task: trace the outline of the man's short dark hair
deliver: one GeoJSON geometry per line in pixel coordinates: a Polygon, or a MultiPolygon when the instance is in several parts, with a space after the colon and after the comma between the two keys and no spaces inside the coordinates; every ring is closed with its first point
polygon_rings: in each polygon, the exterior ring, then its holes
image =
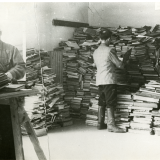
{"type": "Polygon", "coordinates": [[[108,40],[106,39],[111,38],[112,34],[112,32],[108,29],[106,29],[100,32],[100,38],[103,40],[108,40]]]}

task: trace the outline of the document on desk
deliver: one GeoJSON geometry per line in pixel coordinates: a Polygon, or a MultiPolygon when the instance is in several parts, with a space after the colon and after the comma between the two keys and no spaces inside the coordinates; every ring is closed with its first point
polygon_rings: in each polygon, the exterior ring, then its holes
{"type": "Polygon", "coordinates": [[[10,92],[14,91],[18,91],[22,89],[25,89],[25,84],[9,84],[9,85],[3,88],[2,90],[5,91],[10,92]]]}

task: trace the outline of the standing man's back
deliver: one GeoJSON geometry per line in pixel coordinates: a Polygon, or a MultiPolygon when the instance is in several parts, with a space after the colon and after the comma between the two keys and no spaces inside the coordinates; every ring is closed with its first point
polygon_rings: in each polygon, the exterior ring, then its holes
{"type": "Polygon", "coordinates": [[[115,84],[117,83],[116,70],[117,66],[115,65],[121,65],[121,61],[119,61],[117,57],[117,59],[113,58],[116,57],[115,49],[113,48],[107,47],[106,45],[102,44],[95,50],[95,51],[93,55],[94,59],[94,63],[96,64],[97,68],[97,75],[96,79],[97,85],[108,84],[115,84]],[[113,59],[115,59],[116,62],[113,62],[113,59]]]}
{"type": "Polygon", "coordinates": [[[115,48],[110,48],[109,46],[112,33],[110,30],[106,30],[101,32],[100,36],[101,40],[101,43],[99,47],[94,51],[93,56],[94,62],[97,68],[96,83],[99,87],[99,97],[98,106],[99,104],[98,113],[98,124],[97,128],[100,129],[104,129],[108,128],[109,133],[110,132],[115,132],[122,133],[126,132],[124,130],[117,127],[115,123],[114,112],[115,106],[116,108],[117,98],[117,83],[116,68],[118,68],[122,69],[124,66],[122,62],[117,57],[115,48]],[[107,126],[104,122],[105,118],[105,111],[107,107],[107,126]]]}

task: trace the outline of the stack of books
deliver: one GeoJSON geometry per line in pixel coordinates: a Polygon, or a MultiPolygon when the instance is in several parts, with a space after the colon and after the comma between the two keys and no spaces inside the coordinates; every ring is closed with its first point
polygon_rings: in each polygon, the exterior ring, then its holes
{"type": "MultiPolygon", "coordinates": [[[[147,96],[155,98],[160,99],[160,91],[159,93],[160,87],[160,81],[156,81],[152,80],[154,81],[150,81],[147,83],[142,87],[141,88],[141,92],[143,91],[147,96]]],[[[160,116],[159,105],[158,108],[155,108],[153,109],[151,115],[152,113],[153,121],[153,130],[155,134],[156,135],[160,135],[160,116]]]]}
{"type": "Polygon", "coordinates": [[[1,89],[8,85],[9,82],[8,79],[7,75],[6,75],[2,73],[0,73],[0,89],[1,89]]]}
{"type": "MultiPolygon", "coordinates": [[[[80,61],[82,62],[83,60],[83,63],[79,63],[80,68],[84,68],[82,69],[86,72],[82,73],[82,75],[81,84],[79,92],[83,93],[83,95],[81,95],[82,99],[81,106],[81,118],[85,119],[86,117],[87,111],[89,107],[90,102],[90,98],[94,97],[95,96],[91,95],[91,84],[90,84],[92,79],[93,73],[94,75],[93,71],[93,67],[90,67],[90,62],[92,62],[88,59],[90,59],[90,55],[87,60],[78,59],[77,61],[80,62],[80,61]]],[[[90,52],[89,50],[88,52],[90,52]]]]}
{"type": "Polygon", "coordinates": [[[154,43],[153,39],[150,39],[152,40],[146,43],[147,47],[147,50],[149,55],[151,59],[155,59],[156,57],[155,58],[156,45],[154,43]]]}
{"type": "MultiPolygon", "coordinates": [[[[82,42],[79,38],[79,43],[80,49],[78,50],[78,54],[77,61],[79,64],[79,71],[82,75],[81,84],[79,92],[80,92],[80,89],[83,94],[84,93],[81,97],[82,97],[81,108],[81,118],[86,119],[88,115],[88,111],[90,104],[90,99],[96,97],[98,90],[98,86],[96,86],[95,81],[95,71],[96,69],[92,67],[93,61],[93,53],[94,51],[98,46],[96,42],[100,39],[98,37],[99,35],[96,29],[90,28],[84,28],[83,31],[83,35],[87,35],[85,37],[85,43],[84,41],[82,42]]],[[[74,31],[77,32],[77,30],[74,31]]],[[[81,33],[82,35],[82,32],[81,33]]]]}
{"type": "Polygon", "coordinates": [[[96,97],[91,99],[90,102],[90,106],[87,113],[86,117],[86,121],[84,122],[88,125],[95,126],[97,126],[98,122],[98,98],[99,98],[97,95],[96,97]]]}
{"type": "Polygon", "coordinates": [[[35,82],[35,86],[36,88],[37,86],[41,93],[40,99],[41,97],[41,104],[38,104],[36,109],[33,109],[31,119],[32,123],[33,121],[33,126],[36,130],[37,126],[38,128],[39,122],[43,122],[39,128],[40,129],[43,127],[49,129],[60,126],[66,126],[74,124],[70,116],[69,107],[64,101],[64,91],[63,86],[55,82],[56,75],[52,72],[52,68],[50,68],[50,57],[49,52],[42,50],[38,51],[34,49],[28,49],[27,51],[28,55],[26,63],[28,63],[30,68],[33,70],[28,72],[29,74],[33,72],[34,71],[36,71],[36,77],[31,77],[27,75],[27,83],[31,82],[29,81],[33,81],[35,82]],[[39,120],[33,117],[37,117],[38,116],[36,115],[41,113],[42,115],[39,120]],[[36,61],[33,61],[34,57],[36,61]],[[40,62],[41,59],[41,64],[40,62]],[[41,118],[42,117],[43,121],[41,118]]]}
{"type": "Polygon", "coordinates": [[[35,131],[39,131],[38,130],[46,128],[46,117],[44,107],[44,102],[41,96],[42,95],[37,95],[33,96],[28,96],[24,97],[24,107],[30,119],[32,125],[35,130],[35,131]]]}
{"type": "Polygon", "coordinates": [[[151,134],[153,131],[153,118],[152,113],[153,111],[158,109],[159,101],[160,96],[157,94],[153,88],[153,82],[149,82],[150,83],[146,83],[145,86],[141,87],[140,86],[140,90],[134,94],[133,95],[134,105],[131,107],[130,107],[132,110],[130,114],[131,118],[132,116],[132,120],[130,123],[130,127],[129,132],[136,133],[151,134]],[[151,88],[151,83],[152,83],[152,87],[151,88]]]}
{"type": "Polygon", "coordinates": [[[130,108],[128,107],[133,105],[133,101],[131,95],[132,94],[127,93],[123,94],[125,93],[120,93],[122,94],[118,94],[117,97],[117,105],[115,111],[116,109],[115,114],[115,121],[117,126],[121,128],[122,128],[127,131],[130,126],[130,115],[131,109],[128,109],[130,108]]]}
{"type": "MultiPolygon", "coordinates": [[[[49,128],[53,128],[59,126],[65,126],[72,125],[73,123],[72,119],[71,119],[68,105],[64,103],[64,91],[63,86],[55,82],[56,75],[52,72],[52,68],[49,68],[50,65],[48,60],[45,61],[45,65],[46,66],[42,67],[42,75],[44,87],[44,95],[45,105],[46,121],[46,127],[49,128]]],[[[41,59],[43,60],[48,56],[43,56],[46,55],[46,52],[43,52],[41,59]]],[[[41,80],[40,82],[42,82],[41,80]]]]}
{"type": "Polygon", "coordinates": [[[146,34],[146,35],[151,37],[155,37],[155,38],[160,36],[160,25],[158,24],[156,24],[152,31],[152,32],[146,34]]]}
{"type": "Polygon", "coordinates": [[[42,50],[39,51],[33,48],[29,48],[31,49],[27,49],[26,54],[26,80],[28,83],[32,81],[33,82],[35,82],[41,84],[42,82],[41,67],[50,66],[50,59],[49,52],[42,50]]]}
{"type": "Polygon", "coordinates": [[[95,40],[97,35],[95,30],[94,29],[84,28],[77,28],[73,34],[73,37],[62,43],[63,42],[60,43],[63,48],[64,53],[63,54],[63,85],[65,92],[65,94],[64,99],[67,104],[70,105],[70,112],[72,117],[77,118],[81,118],[86,119],[86,115],[90,104],[90,99],[95,96],[96,96],[95,92],[97,92],[97,86],[96,88],[94,84],[90,84],[94,73],[94,68],[90,65],[92,65],[93,61],[92,53],[95,48],[92,48],[93,44],[96,46],[95,42],[93,42],[93,36],[95,40]],[[90,93],[92,89],[94,93],[90,93]],[[67,45],[67,49],[69,50],[66,50],[66,44],[67,45]]]}
{"type": "Polygon", "coordinates": [[[76,92],[76,97],[80,99],[81,101],[79,110],[80,116],[81,118],[85,118],[86,114],[86,113],[88,109],[89,108],[88,103],[86,103],[84,99],[85,95],[85,93],[82,89],[78,89],[76,92]]]}
{"type": "MultiPolygon", "coordinates": [[[[149,67],[154,65],[148,65],[151,64],[152,64],[152,63],[149,58],[147,51],[147,47],[145,45],[139,44],[141,45],[138,45],[134,47],[135,51],[135,56],[139,63],[140,68],[142,72],[142,74],[145,73],[143,74],[147,73],[145,71],[149,68],[151,68],[149,67]],[[149,62],[149,64],[147,63],[149,62]]],[[[146,76],[145,77],[146,79],[146,76]]]]}
{"type": "Polygon", "coordinates": [[[73,123],[72,119],[70,115],[70,109],[68,105],[64,102],[64,98],[65,92],[64,94],[63,86],[60,84],[55,84],[54,91],[52,89],[52,94],[49,96],[48,94],[49,98],[48,98],[50,103],[46,105],[49,106],[47,110],[49,112],[47,119],[48,123],[47,123],[51,128],[52,126],[52,128],[57,126],[58,125],[63,127],[66,126],[72,125],[73,123]],[[55,112],[57,113],[55,116],[55,112]]]}
{"type": "Polygon", "coordinates": [[[131,92],[136,92],[139,88],[139,86],[145,82],[145,79],[140,70],[139,63],[139,62],[136,58],[134,52],[135,54],[135,51],[133,47],[132,50],[129,62],[126,67],[127,73],[128,79],[127,77],[128,82],[130,85],[131,92]]]}
{"type": "Polygon", "coordinates": [[[153,128],[154,134],[160,136],[160,111],[158,108],[157,110],[153,110],[152,112],[153,120],[153,128]]]}
{"type": "Polygon", "coordinates": [[[98,86],[96,84],[96,69],[93,69],[93,73],[92,78],[90,82],[90,94],[92,98],[88,98],[87,102],[86,103],[88,107],[88,109],[86,115],[86,124],[96,126],[98,122],[98,86]],[[94,118],[94,119],[91,118],[95,117],[94,118]],[[92,122],[93,120],[93,124],[92,122]]]}
{"type": "Polygon", "coordinates": [[[152,59],[148,59],[140,63],[140,66],[141,72],[145,78],[146,81],[153,80],[159,80],[159,76],[155,68],[155,64],[153,60],[152,59]]]}
{"type": "Polygon", "coordinates": [[[70,106],[70,113],[72,117],[79,118],[80,116],[80,110],[82,98],[80,97],[76,97],[77,95],[76,93],[79,88],[80,90],[80,84],[82,77],[78,70],[79,65],[77,61],[77,55],[78,54],[70,52],[72,53],[66,52],[63,56],[64,60],[64,64],[65,68],[63,74],[63,85],[65,89],[65,94],[64,99],[66,103],[70,106]],[[69,55],[73,54],[72,55],[72,56],[69,55]]]}
{"type": "Polygon", "coordinates": [[[26,81],[28,82],[30,81],[37,82],[39,81],[39,77],[38,76],[40,68],[41,68],[40,63],[40,58],[38,54],[38,51],[33,48],[29,49],[27,49],[26,52],[26,81]]]}
{"type": "Polygon", "coordinates": [[[81,113],[81,104],[82,98],[76,97],[75,97],[71,100],[70,105],[70,112],[72,117],[76,118],[80,118],[81,114],[80,111],[81,113]]]}
{"type": "MultiPolygon", "coordinates": [[[[60,48],[64,51],[63,56],[64,71],[63,74],[63,85],[65,93],[64,99],[66,103],[70,106],[71,111],[71,115],[75,117],[85,117],[86,111],[87,113],[87,120],[90,125],[95,123],[89,123],[91,119],[88,118],[90,114],[96,108],[89,105],[89,99],[95,99],[98,93],[98,87],[95,83],[95,77],[96,69],[91,66],[93,59],[92,55],[94,51],[98,46],[99,36],[99,30],[105,30],[105,28],[92,27],[86,28],[81,27],[74,30],[73,37],[65,41],[60,42],[60,48]],[[88,113],[87,111],[88,107],[89,108],[88,113]]],[[[128,96],[138,91],[141,86],[141,90],[144,84],[150,80],[158,80],[158,75],[154,67],[156,60],[155,52],[156,46],[153,36],[151,37],[147,36],[151,28],[146,26],[140,28],[128,27],[111,28],[113,32],[111,43],[110,47],[115,47],[117,51],[117,56],[122,59],[124,54],[128,49],[132,48],[132,52],[130,58],[129,63],[123,71],[117,69],[116,73],[120,84],[119,88],[124,89],[122,88],[127,88],[128,92],[126,93],[120,93],[118,99],[120,103],[125,102],[118,106],[121,108],[117,108],[117,117],[122,114],[126,125],[118,124],[125,129],[128,125],[130,120],[129,116],[129,112],[133,113],[133,111],[137,113],[136,106],[143,104],[138,101],[130,98],[125,98],[122,96],[128,94],[128,96]],[[128,108],[132,106],[136,108],[128,108]],[[127,78],[127,84],[125,83],[127,78]],[[124,104],[127,103],[127,106],[124,104]]],[[[96,118],[94,113],[92,117],[95,121],[96,118]]],[[[98,112],[98,104],[96,109],[98,112]]],[[[151,110],[148,111],[151,112],[151,110]]],[[[133,118],[133,116],[130,117],[133,118]]]]}
{"type": "Polygon", "coordinates": [[[146,106],[142,105],[144,104],[144,103],[138,104],[138,102],[133,105],[135,106],[129,107],[132,109],[132,113],[131,111],[130,115],[132,118],[131,122],[130,123],[130,129],[128,129],[128,132],[133,133],[140,133],[145,134],[143,133],[150,134],[152,131],[152,121],[153,121],[152,117],[151,112],[154,106],[153,107],[151,106],[147,106],[148,105],[146,104],[145,104],[146,106]]]}

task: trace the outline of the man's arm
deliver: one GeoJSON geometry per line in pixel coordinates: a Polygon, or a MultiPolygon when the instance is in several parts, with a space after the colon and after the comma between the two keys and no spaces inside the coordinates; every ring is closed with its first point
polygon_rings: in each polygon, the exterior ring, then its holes
{"type": "Polygon", "coordinates": [[[116,53],[116,49],[114,48],[113,47],[110,51],[110,57],[111,61],[115,64],[117,68],[124,69],[124,64],[118,57],[116,53]]]}
{"type": "Polygon", "coordinates": [[[10,60],[11,66],[10,64],[11,69],[6,73],[9,78],[12,79],[18,80],[19,79],[23,78],[25,74],[25,63],[22,56],[18,50],[17,48],[13,47],[13,50],[11,54],[10,60]]]}

